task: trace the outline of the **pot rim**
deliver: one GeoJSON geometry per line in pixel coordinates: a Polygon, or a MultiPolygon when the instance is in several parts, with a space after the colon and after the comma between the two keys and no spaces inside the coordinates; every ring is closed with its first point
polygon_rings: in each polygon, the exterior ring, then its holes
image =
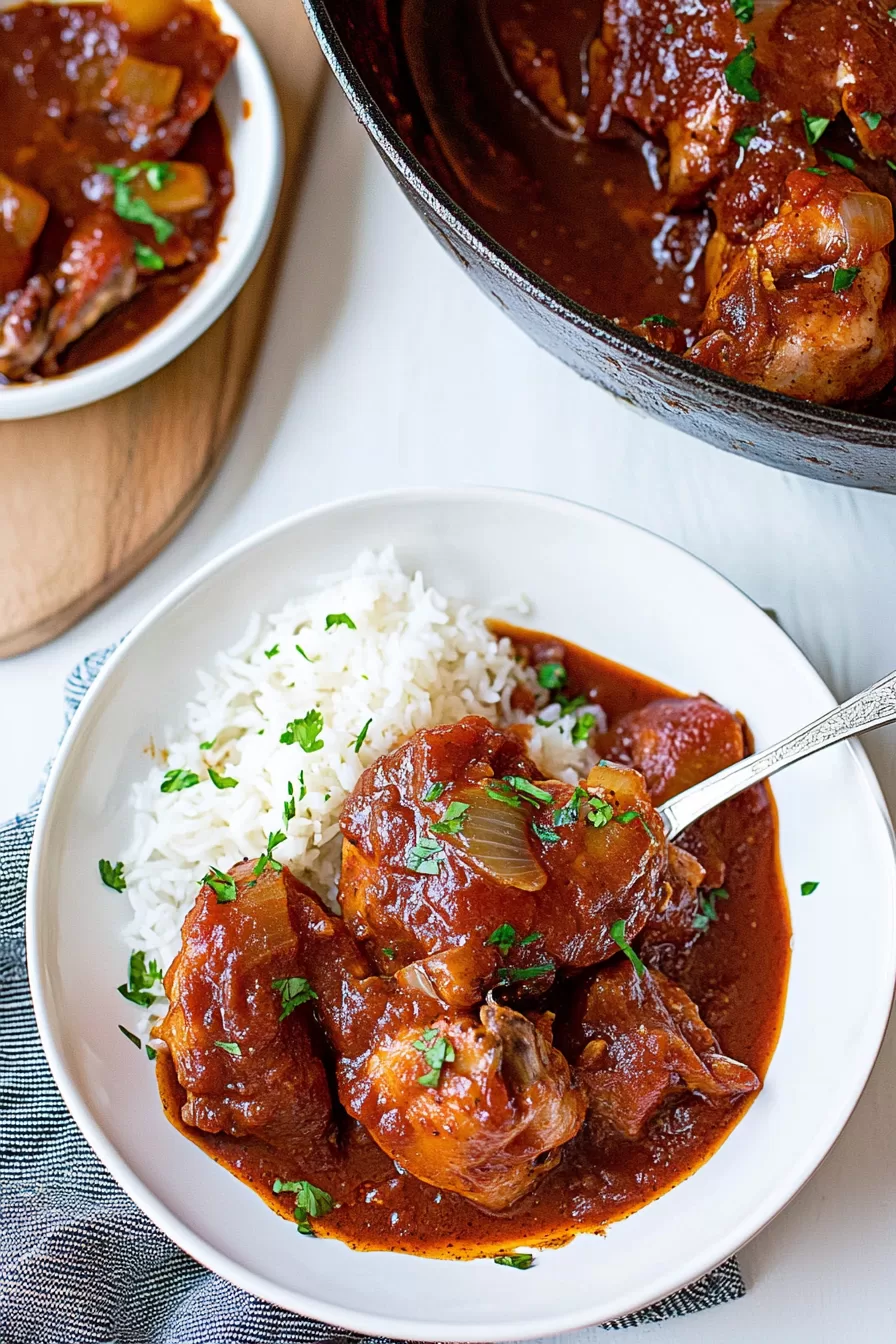
{"type": "Polygon", "coordinates": [[[702,388],[712,388],[719,397],[740,397],[737,414],[751,413],[753,419],[765,421],[784,416],[797,428],[831,439],[839,428],[849,441],[842,446],[896,446],[896,424],[883,417],[797,399],[741,381],[687,361],[656,346],[575,302],[518,260],[471,217],[438,182],[396,132],[362,78],[332,20],[329,0],[303,0],[304,7],[326,58],[362,125],[417,195],[423,198],[437,216],[487,263],[502,273],[529,297],[622,356],[635,353],[664,384],[689,383],[697,396],[702,388]]]}

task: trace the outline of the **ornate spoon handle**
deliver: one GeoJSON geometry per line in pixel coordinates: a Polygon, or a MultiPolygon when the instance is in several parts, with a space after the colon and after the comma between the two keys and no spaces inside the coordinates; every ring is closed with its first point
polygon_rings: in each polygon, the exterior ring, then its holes
{"type": "Polygon", "coordinates": [[[658,809],[663,820],[667,838],[673,839],[703,814],[757,782],[763,780],[784,767],[828,746],[858,734],[896,721],[896,671],[884,678],[782,741],[727,768],[662,804],[658,809]]]}

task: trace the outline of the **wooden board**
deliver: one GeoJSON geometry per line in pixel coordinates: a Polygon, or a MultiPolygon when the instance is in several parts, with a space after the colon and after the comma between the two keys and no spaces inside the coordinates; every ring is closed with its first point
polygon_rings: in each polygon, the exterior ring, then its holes
{"type": "Polygon", "coordinates": [[[253,275],[229,310],[188,350],[149,379],[102,402],[55,416],[0,424],[0,658],[28,651],[63,632],[142,569],[183,525],[201,499],[223,457],[248,382],[261,331],[280,240],[289,217],[303,145],[321,80],[323,59],[299,0],[235,0],[235,6],[254,34],[270,66],[280,96],[286,140],[286,171],[278,214],[269,244],[253,275]]]}

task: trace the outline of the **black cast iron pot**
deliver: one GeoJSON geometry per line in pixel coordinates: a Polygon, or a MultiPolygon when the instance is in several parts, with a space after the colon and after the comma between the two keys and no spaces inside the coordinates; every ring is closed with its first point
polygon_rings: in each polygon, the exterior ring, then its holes
{"type": "Polygon", "coordinates": [[[582,375],[661,420],[728,451],[824,481],[896,493],[896,423],[870,415],[814,405],[755,388],[701,368],[653,346],[566,298],[503,249],[453,201],[428,167],[427,133],[392,35],[397,29],[392,0],[303,0],[319,42],[342,87],[395,179],[426,224],[477,284],[537,342],[582,375]]]}

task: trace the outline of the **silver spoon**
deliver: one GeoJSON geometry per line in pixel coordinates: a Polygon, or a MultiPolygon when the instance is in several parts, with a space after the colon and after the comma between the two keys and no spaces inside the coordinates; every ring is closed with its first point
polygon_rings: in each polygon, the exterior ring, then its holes
{"type": "Polygon", "coordinates": [[[781,769],[826,747],[861,733],[896,721],[896,671],[876,683],[783,740],[730,766],[664,803],[657,808],[663,822],[667,839],[672,840],[706,812],[781,769]]]}

